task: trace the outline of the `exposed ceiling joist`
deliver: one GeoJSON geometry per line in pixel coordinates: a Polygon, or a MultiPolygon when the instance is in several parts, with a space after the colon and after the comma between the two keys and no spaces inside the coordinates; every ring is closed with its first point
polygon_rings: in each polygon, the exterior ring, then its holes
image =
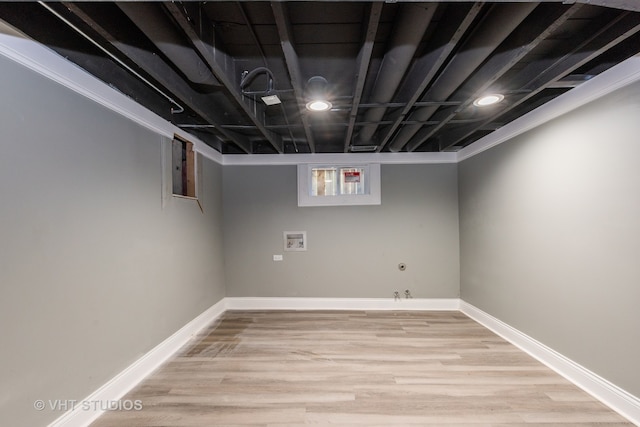
{"type": "Polygon", "coordinates": [[[472,144],[493,131],[574,88],[640,51],[640,2],[623,0],[529,1],[403,1],[244,1],[202,2],[26,2],[0,3],[0,18],[35,39],[160,116],[201,138],[222,154],[325,153],[412,151],[454,151],[472,144]],[[317,115],[305,109],[308,78],[324,77],[333,108],[317,115]],[[499,91],[501,103],[484,109],[475,105],[480,94],[499,91]],[[63,19],[85,32],[91,43],[63,19]]]}
{"type": "Polygon", "coordinates": [[[297,103],[310,152],[314,153],[316,150],[314,139],[304,105],[304,90],[298,57],[294,45],[293,36],[288,17],[286,5],[280,2],[274,2],[271,4],[275,19],[275,23],[280,37],[282,49],[291,82],[296,99],[303,101],[297,103]]]}
{"type": "Polygon", "coordinates": [[[363,44],[357,59],[358,69],[355,80],[352,104],[349,115],[349,121],[346,133],[344,145],[344,153],[348,152],[352,142],[354,127],[356,121],[366,79],[370,63],[382,9],[382,3],[373,3],[370,8],[363,44]]]}
{"type": "Polygon", "coordinates": [[[235,143],[247,153],[251,153],[251,143],[246,137],[230,132],[219,126],[224,120],[219,115],[212,98],[195,91],[167,64],[159,56],[121,41],[117,33],[120,26],[116,23],[107,21],[100,23],[83,11],[80,4],[71,2],[62,3],[71,12],[84,22],[94,31],[108,42],[121,54],[133,61],[143,71],[172,93],[182,104],[187,105],[203,118],[219,130],[222,135],[235,143]]]}
{"type": "Polygon", "coordinates": [[[640,21],[637,16],[629,12],[622,12],[608,23],[601,23],[599,31],[591,32],[589,36],[585,36],[580,43],[576,43],[571,52],[549,65],[543,70],[535,70],[531,74],[536,76],[523,87],[522,95],[507,106],[474,128],[457,130],[445,135],[441,141],[445,141],[440,148],[444,151],[459,144],[469,137],[480,128],[487,126],[491,123],[524,103],[566,76],[571,74],[575,70],[601,55],[606,51],[633,37],[636,42],[640,42],[638,35],[640,28],[640,21]]]}
{"type": "Polygon", "coordinates": [[[428,106],[424,104],[420,105],[419,100],[424,92],[433,80],[469,28],[476,19],[482,8],[482,3],[476,1],[464,14],[459,24],[446,26],[435,36],[439,38],[434,44],[438,47],[418,60],[411,74],[417,76],[407,79],[396,99],[408,99],[405,105],[393,124],[382,137],[377,151],[380,152],[388,143],[396,131],[405,120],[406,116],[417,106],[428,106]],[[410,81],[419,81],[417,86],[411,85],[410,81]]]}
{"type": "Polygon", "coordinates": [[[173,2],[165,2],[165,6],[175,21],[190,39],[195,49],[211,68],[216,77],[221,81],[232,97],[247,115],[264,137],[278,153],[284,153],[282,139],[265,128],[262,117],[264,117],[264,107],[256,103],[250,106],[245,102],[232,74],[235,70],[233,66],[233,60],[221,49],[215,45],[220,42],[216,40],[211,27],[202,22],[202,15],[191,16],[187,14],[186,10],[173,2]],[[204,42],[205,39],[212,43],[204,42]]]}
{"type": "MultiPolygon", "coordinates": [[[[436,100],[447,100],[462,83],[472,75],[475,71],[495,50],[527,17],[536,7],[537,3],[512,3],[499,6],[492,5],[473,31],[473,37],[468,38],[447,64],[434,83],[425,93],[424,98],[436,100]]],[[[392,151],[399,151],[408,145],[412,145],[416,134],[421,129],[421,125],[410,125],[402,128],[394,137],[389,146],[392,151]]],[[[409,119],[420,121],[427,120],[438,110],[433,107],[423,107],[414,111],[410,114],[409,119]]]]}
{"type": "Polygon", "coordinates": [[[554,32],[580,9],[582,5],[572,5],[565,10],[556,8],[552,13],[542,9],[540,14],[533,15],[526,25],[526,35],[520,35],[507,41],[500,47],[500,51],[490,58],[475,71],[474,75],[448,99],[460,101],[462,103],[450,112],[444,110],[436,115],[435,121],[439,124],[432,127],[426,132],[413,140],[407,147],[407,151],[413,151],[420,146],[457,116],[462,111],[470,107],[475,99],[487,92],[497,80],[509,71],[523,58],[554,32]]]}

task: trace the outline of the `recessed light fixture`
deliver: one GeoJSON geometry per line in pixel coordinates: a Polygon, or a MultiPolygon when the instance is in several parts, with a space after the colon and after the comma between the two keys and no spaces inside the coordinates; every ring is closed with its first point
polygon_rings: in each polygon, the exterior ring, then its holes
{"type": "Polygon", "coordinates": [[[306,105],[306,108],[311,111],[326,111],[332,108],[332,104],[328,101],[324,100],[311,100],[313,101],[309,101],[306,105]]]}
{"type": "Polygon", "coordinates": [[[316,112],[327,111],[332,108],[332,104],[329,100],[328,91],[328,82],[323,76],[313,76],[308,80],[305,92],[308,101],[306,104],[306,108],[311,111],[316,112]]]}
{"type": "Polygon", "coordinates": [[[504,99],[504,95],[500,94],[489,94],[478,98],[473,102],[474,105],[480,107],[492,105],[500,102],[504,99]]]}

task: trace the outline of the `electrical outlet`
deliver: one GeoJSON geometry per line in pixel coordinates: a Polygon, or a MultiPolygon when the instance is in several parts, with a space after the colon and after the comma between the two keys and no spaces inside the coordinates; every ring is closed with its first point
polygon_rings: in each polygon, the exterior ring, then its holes
{"type": "Polygon", "coordinates": [[[273,257],[273,261],[283,261],[283,255],[279,254],[274,254],[273,257]]]}

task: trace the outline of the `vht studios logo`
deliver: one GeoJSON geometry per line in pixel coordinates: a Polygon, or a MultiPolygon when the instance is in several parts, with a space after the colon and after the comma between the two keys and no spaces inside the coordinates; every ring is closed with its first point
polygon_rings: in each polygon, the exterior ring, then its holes
{"type": "Polygon", "coordinates": [[[68,400],[57,399],[53,400],[36,400],[33,405],[36,410],[66,411],[78,410],[87,411],[139,411],[143,409],[143,405],[141,400],[68,400]]]}

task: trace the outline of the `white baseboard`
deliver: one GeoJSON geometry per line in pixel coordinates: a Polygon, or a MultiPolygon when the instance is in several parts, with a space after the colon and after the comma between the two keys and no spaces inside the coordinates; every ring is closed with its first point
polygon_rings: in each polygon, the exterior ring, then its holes
{"type": "MultiPolygon", "coordinates": [[[[228,297],[215,304],[124,370],[89,396],[83,401],[92,402],[112,402],[120,399],[181,348],[197,333],[223,314],[227,310],[393,310],[460,311],[526,352],[640,427],[640,399],[625,391],[525,334],[475,307],[457,298],[429,299],[407,299],[317,298],[254,298],[228,297]]],[[[73,410],[66,412],[47,427],[86,427],[103,413],[103,410],[86,411],[79,405],[73,410]]]]}
{"type": "MultiPolygon", "coordinates": [[[[198,316],[113,378],[81,402],[113,402],[120,399],[181,348],[196,334],[225,312],[225,300],[223,299],[198,316]]],[[[100,409],[100,405],[89,405],[97,410],[86,410],[80,405],[76,405],[74,410],[70,410],[54,421],[49,427],[82,427],[87,426],[98,418],[104,411],[100,409]]]]}
{"type": "Polygon", "coordinates": [[[226,297],[226,310],[436,310],[455,311],[459,310],[459,298],[438,298],[432,299],[412,298],[408,299],[404,298],[397,299],[389,298],[304,298],[293,297],[289,298],[249,297],[226,297]]]}
{"type": "Polygon", "coordinates": [[[472,305],[460,300],[460,311],[516,346],[558,373],[635,424],[640,426],[640,399],[634,396],[580,365],[534,339],[472,305]]]}

